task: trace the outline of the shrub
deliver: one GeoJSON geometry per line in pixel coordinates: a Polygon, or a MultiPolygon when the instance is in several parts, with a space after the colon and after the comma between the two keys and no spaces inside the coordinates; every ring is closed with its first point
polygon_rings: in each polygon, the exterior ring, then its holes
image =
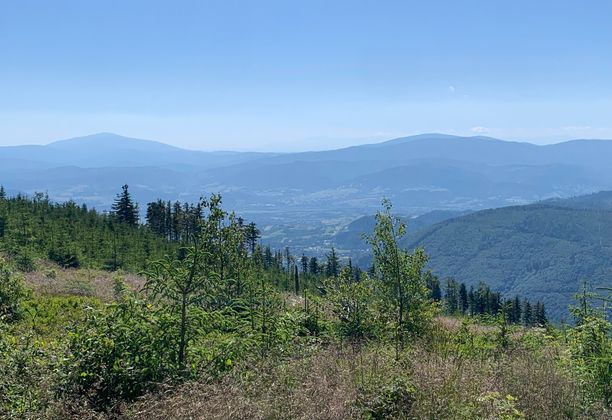
{"type": "Polygon", "coordinates": [[[54,248],[48,251],[48,258],[63,268],[77,268],[81,265],[79,256],[77,252],[75,251],[62,248],[54,248]]]}
{"type": "Polygon", "coordinates": [[[19,271],[26,272],[32,272],[36,270],[36,265],[35,258],[32,251],[29,249],[24,247],[19,250],[16,254],[13,259],[16,267],[19,271]]]}
{"type": "Polygon", "coordinates": [[[525,415],[521,411],[516,408],[517,399],[509,394],[504,396],[497,392],[489,392],[478,398],[478,401],[486,405],[488,409],[487,411],[494,414],[494,418],[502,420],[512,420],[525,418],[525,415]]]}
{"type": "Polygon", "coordinates": [[[362,410],[362,418],[368,419],[406,418],[410,413],[415,397],[415,390],[404,378],[395,378],[390,384],[374,389],[369,392],[363,393],[358,400],[358,404],[362,410]]]}
{"type": "Polygon", "coordinates": [[[22,314],[22,302],[28,295],[28,291],[25,286],[22,279],[11,271],[7,263],[2,259],[0,259],[0,321],[4,320],[10,322],[18,320],[22,314]]]}
{"type": "Polygon", "coordinates": [[[602,399],[607,406],[612,405],[612,340],[609,335],[611,330],[610,323],[601,316],[588,316],[583,318],[581,324],[569,330],[567,336],[571,359],[571,365],[578,373],[586,388],[593,397],[602,399]]]}
{"type": "Polygon", "coordinates": [[[49,356],[39,341],[35,340],[31,334],[15,336],[10,334],[0,324],[0,418],[37,418],[34,414],[50,402],[53,396],[50,382],[48,365],[49,361],[49,356]]]}
{"type": "Polygon", "coordinates": [[[64,366],[66,391],[86,396],[94,408],[103,409],[111,406],[119,400],[131,400],[154,388],[159,383],[169,380],[177,373],[176,356],[171,350],[177,346],[169,338],[167,317],[146,303],[129,297],[116,304],[110,305],[104,310],[92,310],[83,323],[75,328],[70,334],[69,355],[64,366]]]}
{"type": "Polygon", "coordinates": [[[339,278],[329,280],[326,289],[328,292],[328,298],[332,305],[333,312],[337,319],[336,328],[341,337],[354,341],[361,341],[367,339],[374,338],[379,332],[379,317],[376,313],[377,305],[377,300],[375,287],[375,283],[366,275],[361,281],[357,282],[352,279],[350,272],[346,266],[340,274],[339,278]]]}

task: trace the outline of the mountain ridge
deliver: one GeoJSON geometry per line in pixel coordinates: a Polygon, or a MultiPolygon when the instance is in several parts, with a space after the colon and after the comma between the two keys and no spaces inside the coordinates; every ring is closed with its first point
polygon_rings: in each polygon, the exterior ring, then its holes
{"type": "Polygon", "coordinates": [[[482,136],[465,137],[432,133],[393,139],[383,142],[325,151],[294,153],[220,152],[191,151],[160,143],[120,136],[110,133],[99,133],[94,135],[57,141],[45,146],[0,147],[0,182],[10,192],[31,194],[37,191],[47,191],[51,198],[72,199],[104,210],[109,208],[120,185],[127,184],[141,205],[158,198],[196,202],[202,194],[219,193],[237,211],[264,225],[278,224],[303,227],[296,231],[308,231],[307,223],[315,223],[323,230],[334,230],[348,219],[374,213],[383,197],[388,197],[402,214],[418,215],[433,210],[464,211],[530,203],[544,199],[585,194],[612,188],[612,169],[608,161],[612,153],[612,141],[582,140],[543,146],[520,142],[513,142],[482,136]],[[91,168],[98,168],[99,177],[92,176],[91,168]],[[80,188],[75,188],[73,180],[78,180],[80,188]]]}
{"type": "Polygon", "coordinates": [[[407,248],[423,247],[430,258],[430,268],[442,278],[451,277],[475,287],[479,281],[484,281],[509,296],[519,294],[545,303],[553,320],[561,321],[582,281],[588,281],[592,287],[610,286],[612,276],[612,190],[595,194],[562,200],[550,200],[522,206],[510,206],[480,211],[442,221],[425,228],[406,239],[403,243],[407,248]],[[585,204],[577,207],[576,202],[585,204]]]}

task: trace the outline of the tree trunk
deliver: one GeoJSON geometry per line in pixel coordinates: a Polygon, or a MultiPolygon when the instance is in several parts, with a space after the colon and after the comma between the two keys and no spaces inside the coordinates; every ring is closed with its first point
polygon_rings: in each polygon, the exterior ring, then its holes
{"type": "Polygon", "coordinates": [[[185,375],[186,365],[185,361],[186,339],[187,313],[187,294],[182,294],[181,310],[180,337],[178,357],[178,362],[181,375],[185,375]]]}

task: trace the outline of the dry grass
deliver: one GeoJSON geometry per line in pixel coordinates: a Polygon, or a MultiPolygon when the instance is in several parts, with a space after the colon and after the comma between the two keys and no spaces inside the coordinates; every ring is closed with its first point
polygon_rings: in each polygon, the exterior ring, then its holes
{"type": "Polygon", "coordinates": [[[488,395],[499,394],[502,401],[507,395],[515,399],[513,406],[530,419],[600,419],[611,418],[601,407],[591,407],[586,411],[581,408],[581,391],[578,385],[560,370],[554,356],[549,354],[539,356],[527,351],[517,351],[504,355],[500,359],[481,361],[438,355],[419,348],[412,356],[415,360],[412,381],[418,393],[412,412],[413,418],[497,418],[501,413],[489,404],[483,404],[482,399],[488,395]]]}
{"type": "Polygon", "coordinates": [[[361,418],[364,406],[388,403],[388,385],[398,382],[410,384],[412,396],[402,400],[386,418],[443,419],[499,419],[515,408],[529,419],[606,419],[612,417],[600,406],[585,411],[581,408],[581,392],[577,384],[559,370],[554,349],[540,354],[527,350],[516,349],[499,357],[485,360],[438,353],[427,348],[425,343],[416,343],[399,361],[395,360],[391,349],[380,346],[358,349],[333,346],[316,350],[313,354],[275,364],[273,358],[215,381],[188,383],[177,389],[146,397],[131,407],[126,418],[148,419],[338,419],[361,418]]]}
{"type": "Polygon", "coordinates": [[[141,288],[145,280],[144,278],[136,275],[124,273],[113,273],[101,270],[85,269],[63,269],[55,265],[43,262],[39,264],[39,270],[24,274],[26,283],[37,293],[49,295],[74,296],[87,296],[96,297],[104,301],[109,301],[113,299],[113,282],[115,277],[121,275],[128,286],[135,290],[141,288]]]}
{"type": "Polygon", "coordinates": [[[531,418],[553,419],[572,418],[605,418],[603,412],[582,412],[581,405],[581,391],[578,384],[568,376],[559,367],[554,349],[545,349],[544,353],[539,355],[529,351],[519,350],[513,352],[500,360],[496,365],[496,385],[503,392],[514,396],[518,399],[517,406],[531,418]]]}
{"type": "Polygon", "coordinates": [[[326,350],[302,359],[296,359],[274,366],[251,366],[249,370],[238,373],[210,383],[189,383],[168,392],[149,396],[135,405],[127,417],[139,419],[300,419],[339,419],[354,418],[357,413],[353,403],[356,398],[356,391],[351,373],[344,364],[346,358],[334,350],[326,350]]]}

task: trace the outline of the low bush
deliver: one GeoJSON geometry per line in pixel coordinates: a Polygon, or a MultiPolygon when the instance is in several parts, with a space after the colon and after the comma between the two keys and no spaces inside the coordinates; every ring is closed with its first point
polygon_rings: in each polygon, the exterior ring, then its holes
{"type": "Polygon", "coordinates": [[[23,314],[23,301],[29,294],[29,292],[20,276],[12,271],[7,262],[0,257],[0,322],[13,322],[21,318],[23,314]]]}

